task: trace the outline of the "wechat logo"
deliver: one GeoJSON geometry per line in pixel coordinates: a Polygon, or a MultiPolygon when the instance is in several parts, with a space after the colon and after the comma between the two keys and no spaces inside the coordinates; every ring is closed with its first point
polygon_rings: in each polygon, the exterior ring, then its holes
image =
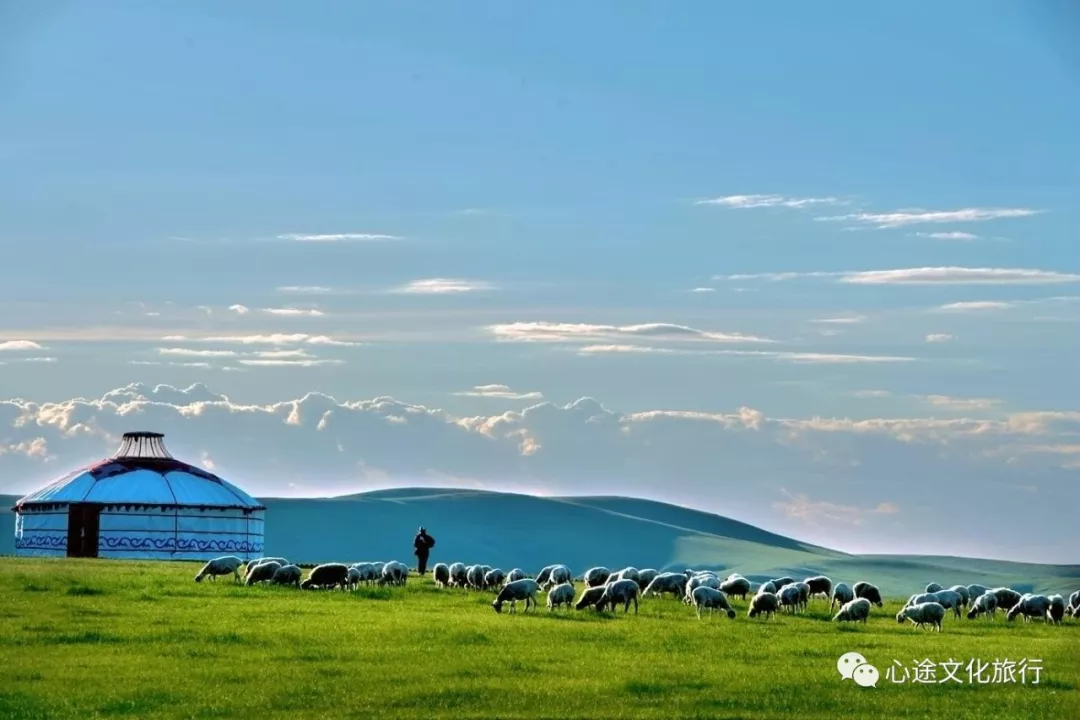
{"type": "Polygon", "coordinates": [[[847,652],[837,660],[837,669],[843,680],[851,679],[858,685],[862,687],[876,687],[879,679],[879,672],[876,667],[869,664],[864,656],[855,652],[847,652]]]}

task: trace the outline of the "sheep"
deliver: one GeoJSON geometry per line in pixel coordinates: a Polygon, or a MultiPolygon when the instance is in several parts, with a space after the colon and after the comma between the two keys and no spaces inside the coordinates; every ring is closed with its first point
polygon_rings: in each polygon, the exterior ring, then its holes
{"type": "Polygon", "coordinates": [[[660,574],[658,570],[649,568],[641,570],[638,575],[638,584],[642,591],[644,591],[652,580],[660,574]]]}
{"type": "Polygon", "coordinates": [[[615,573],[612,577],[609,577],[607,584],[619,580],[627,579],[632,580],[637,584],[639,580],[639,570],[633,567],[627,567],[615,573]]]}
{"type": "Polygon", "coordinates": [[[1006,612],[1010,610],[1019,602],[1022,597],[1020,593],[1007,587],[1000,587],[990,590],[996,597],[997,605],[998,609],[1006,612]]]}
{"type": "Polygon", "coordinates": [[[362,579],[361,571],[355,567],[351,567],[348,569],[347,580],[347,586],[349,590],[353,590],[358,587],[362,579]]]}
{"type": "Polygon", "coordinates": [[[773,581],[768,581],[759,586],[757,590],[757,594],[768,593],[776,594],[778,591],[778,589],[773,581]]]}
{"type": "Polygon", "coordinates": [[[961,617],[962,598],[958,593],[950,590],[940,590],[931,594],[936,598],[935,601],[946,609],[952,609],[957,618],[961,617]]]}
{"type": "Polygon", "coordinates": [[[241,565],[245,563],[237,556],[223,556],[211,560],[204,565],[198,574],[194,578],[195,582],[202,582],[205,577],[210,577],[212,581],[216,581],[216,577],[231,574],[234,576],[234,582],[238,584],[241,580],[238,570],[241,565]]]}
{"type": "Polygon", "coordinates": [[[564,565],[555,565],[552,569],[548,581],[549,587],[565,583],[573,584],[573,577],[569,568],[564,565]]]}
{"type": "Polygon", "coordinates": [[[875,586],[866,582],[857,582],[853,588],[856,598],[864,598],[879,607],[883,607],[883,603],[879,589],[875,586]]]}
{"type": "Polygon", "coordinates": [[[605,590],[605,586],[598,586],[596,587],[589,587],[584,590],[574,606],[576,610],[583,610],[588,607],[593,606],[599,601],[605,590]]]}
{"type": "Polygon", "coordinates": [[[403,586],[407,583],[408,568],[405,564],[397,561],[392,561],[384,564],[381,574],[378,581],[379,585],[403,586]]]}
{"type": "Polygon", "coordinates": [[[539,589],[538,583],[534,580],[525,578],[505,585],[499,592],[492,604],[493,609],[498,613],[502,613],[502,606],[509,601],[511,605],[510,613],[516,613],[516,601],[525,600],[525,613],[532,606],[537,604],[535,596],[539,589]]]}
{"type": "Polygon", "coordinates": [[[514,582],[514,581],[527,578],[527,576],[523,570],[519,568],[514,568],[506,574],[505,582],[514,582]]]}
{"type": "Polygon", "coordinates": [[[301,589],[305,590],[319,588],[326,588],[333,589],[339,586],[345,591],[348,580],[349,567],[341,563],[328,563],[317,566],[310,571],[308,576],[300,585],[301,589]]]}
{"type": "Polygon", "coordinates": [[[853,590],[845,583],[838,583],[834,586],[830,600],[830,613],[835,605],[842,606],[855,598],[853,590]]]}
{"type": "Polygon", "coordinates": [[[786,576],[771,580],[777,591],[781,590],[784,587],[795,582],[793,578],[786,576]]]}
{"type": "Polygon", "coordinates": [[[808,584],[800,581],[795,583],[794,586],[798,588],[799,592],[799,604],[802,609],[806,609],[807,608],[810,596],[810,588],[808,584]]]}
{"type": "Polygon", "coordinates": [[[737,596],[744,600],[746,599],[746,595],[750,592],[750,581],[743,577],[739,576],[737,577],[730,577],[722,582],[719,589],[727,595],[734,597],[737,596]]]}
{"type": "Polygon", "coordinates": [[[930,582],[926,587],[924,591],[926,593],[936,593],[944,589],[943,586],[935,582],[930,582]]]}
{"type": "Polygon", "coordinates": [[[1068,609],[1072,610],[1080,607],[1080,590],[1074,592],[1070,595],[1068,605],[1068,609]]]}
{"type": "Polygon", "coordinates": [[[377,578],[381,576],[384,567],[386,563],[382,562],[372,562],[371,564],[376,577],[377,578]]]}
{"type": "Polygon", "coordinates": [[[721,586],[721,581],[715,576],[698,575],[691,578],[686,585],[684,597],[684,601],[688,604],[693,604],[693,599],[692,594],[695,589],[699,587],[707,587],[719,590],[721,586]]]}
{"type": "Polygon", "coordinates": [[[484,574],[485,572],[481,566],[477,565],[467,567],[467,589],[479,590],[484,588],[484,574]]]}
{"type": "Polygon", "coordinates": [[[484,584],[486,588],[491,589],[503,585],[506,578],[506,573],[500,569],[496,568],[486,572],[484,579],[484,584]]]}
{"type": "Polygon", "coordinates": [[[543,567],[536,577],[536,580],[541,587],[547,584],[550,576],[551,570],[556,566],[552,565],[543,567]]]}
{"type": "Polygon", "coordinates": [[[792,584],[789,584],[782,588],[779,595],[781,605],[781,609],[788,608],[790,612],[794,613],[798,608],[800,604],[800,593],[799,588],[792,584]]]}
{"type": "Polygon", "coordinates": [[[960,597],[962,606],[967,607],[971,601],[976,598],[971,597],[966,586],[960,585],[955,585],[947,589],[950,591],[957,593],[960,597]]]}
{"type": "Polygon", "coordinates": [[[780,600],[776,594],[769,592],[760,592],[752,598],[748,612],[748,617],[753,618],[763,613],[766,618],[773,616],[780,606],[780,600]]]}
{"type": "Polygon", "coordinates": [[[271,579],[271,584],[278,585],[294,585],[298,590],[301,584],[302,570],[296,565],[289,564],[278,568],[274,573],[271,579]]]}
{"type": "Polygon", "coordinates": [[[1072,613],[1071,612],[1073,618],[1080,619],[1080,605],[1076,606],[1074,606],[1072,613]]]}
{"type": "Polygon", "coordinates": [[[273,561],[278,562],[282,567],[290,564],[287,559],[279,557],[263,557],[257,559],[248,561],[246,564],[246,571],[249,571],[256,566],[260,564],[273,561]]]}
{"type": "Polygon", "coordinates": [[[992,620],[995,618],[997,609],[997,598],[993,592],[985,592],[973,601],[967,614],[968,619],[974,619],[981,614],[988,614],[992,620]]]}
{"type": "Polygon", "coordinates": [[[451,579],[449,566],[444,563],[438,563],[433,566],[433,577],[436,587],[445,588],[450,585],[450,579],[451,579]]]}
{"type": "Polygon", "coordinates": [[[905,607],[896,614],[897,623],[902,624],[907,620],[913,622],[916,629],[925,625],[936,627],[937,631],[941,631],[945,610],[943,606],[935,602],[926,602],[905,607]]]}
{"type": "Polygon", "coordinates": [[[1065,614],[1066,607],[1064,598],[1059,593],[1049,596],[1050,605],[1047,612],[1047,617],[1055,624],[1060,624],[1065,614]]]}
{"type": "Polygon", "coordinates": [[[617,604],[622,603],[624,607],[624,614],[628,612],[629,607],[632,601],[635,609],[635,616],[638,612],[638,600],[640,589],[635,579],[626,578],[618,580],[605,586],[604,592],[596,604],[596,611],[601,612],[610,604],[613,612],[617,604]]]}
{"type": "Polygon", "coordinates": [[[355,570],[359,576],[359,581],[369,585],[376,582],[380,576],[375,570],[375,564],[370,562],[359,562],[350,567],[355,570]]]}
{"type": "Polygon", "coordinates": [[[1008,610],[1006,617],[1007,621],[1011,622],[1018,616],[1023,616],[1025,622],[1029,622],[1031,618],[1041,618],[1045,620],[1048,616],[1050,608],[1050,600],[1046,595],[1025,594],[1021,598],[1013,607],[1008,610]]]}
{"type": "Polygon", "coordinates": [[[938,602],[936,593],[927,593],[923,592],[912,595],[905,604],[904,607],[914,606],[914,605],[931,602],[938,602]]]}
{"type": "Polygon", "coordinates": [[[839,611],[831,620],[841,622],[854,622],[861,621],[865,624],[869,616],[871,608],[871,601],[863,596],[847,603],[841,607],[839,611]]]}
{"type": "Polygon", "coordinates": [[[574,600],[574,586],[569,583],[563,583],[552,588],[548,591],[547,598],[547,606],[549,611],[564,606],[569,609],[574,600]]]}
{"type": "Polygon", "coordinates": [[[724,610],[730,620],[736,618],[736,612],[731,606],[724,592],[715,588],[704,586],[700,586],[693,591],[692,599],[697,611],[697,616],[700,621],[703,609],[709,609],[710,615],[717,609],[724,610]]]}
{"type": "Polygon", "coordinates": [[[816,576],[805,579],[804,583],[809,587],[809,595],[808,599],[820,595],[826,600],[830,599],[833,585],[831,579],[825,576],[816,576]]]}
{"type": "Polygon", "coordinates": [[[273,577],[276,571],[283,566],[276,560],[249,567],[246,575],[245,582],[245,586],[251,586],[256,583],[270,581],[273,577]]]}
{"type": "Polygon", "coordinates": [[[467,584],[467,568],[463,563],[457,562],[453,562],[449,567],[450,582],[448,583],[453,587],[465,587],[467,584]]]}
{"type": "Polygon", "coordinates": [[[991,589],[979,584],[971,584],[966,586],[966,588],[968,595],[969,603],[973,603],[973,602],[991,589]]]}
{"type": "Polygon", "coordinates": [[[677,596],[681,596],[685,593],[685,589],[688,579],[683,573],[663,573],[654,578],[643,593],[643,597],[651,595],[661,595],[665,593],[671,593],[677,596]]]}
{"type": "Polygon", "coordinates": [[[593,567],[586,571],[583,576],[583,580],[588,587],[595,587],[605,585],[609,579],[612,573],[607,567],[593,567]]]}

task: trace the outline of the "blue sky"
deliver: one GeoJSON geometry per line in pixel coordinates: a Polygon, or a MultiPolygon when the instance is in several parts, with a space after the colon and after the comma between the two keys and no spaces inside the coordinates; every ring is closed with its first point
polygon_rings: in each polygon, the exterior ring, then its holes
{"type": "Polygon", "coordinates": [[[842,549],[929,552],[948,542],[973,554],[1064,559],[1065,501],[1078,500],[1080,385],[1072,380],[1080,349],[1080,55],[1071,45],[1080,17],[1068,4],[1008,2],[771,4],[545,3],[228,3],[59,2],[0,6],[0,398],[21,399],[0,405],[0,491],[19,492],[107,450],[121,431],[154,422],[169,428],[172,449],[206,460],[255,493],[302,494],[352,491],[389,484],[462,484],[543,492],[621,492],[693,504],[842,549]],[[949,514],[925,497],[950,478],[955,484],[936,504],[966,503],[974,525],[1024,509],[1024,520],[1061,519],[1062,531],[1021,549],[970,527],[944,531],[949,514]],[[300,400],[313,391],[330,395],[336,404],[309,397],[304,420],[268,424],[250,408],[300,400]],[[327,411],[396,426],[391,439],[362,424],[325,445],[327,411]],[[234,436],[275,445],[272,461],[228,442],[234,436]],[[425,464],[399,459],[424,444],[425,464]],[[611,435],[583,440],[597,426],[611,435]]]}

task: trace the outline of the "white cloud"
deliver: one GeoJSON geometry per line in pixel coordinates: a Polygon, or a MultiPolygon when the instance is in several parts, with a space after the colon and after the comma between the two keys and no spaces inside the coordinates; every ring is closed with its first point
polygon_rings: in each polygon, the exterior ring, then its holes
{"type": "Polygon", "coordinates": [[[843,272],[822,272],[818,271],[810,272],[774,272],[726,275],[719,275],[713,276],[713,280],[729,280],[733,281],[750,280],[764,280],[776,282],[806,278],[815,278],[838,277],[846,274],[843,272]]]}
{"type": "Polygon", "coordinates": [[[622,344],[611,345],[590,345],[581,347],[576,351],[581,355],[624,354],[692,355],[728,357],[758,357],[764,359],[801,364],[838,364],[914,362],[917,358],[898,356],[861,355],[803,352],[729,350],[693,350],[622,344]]]}
{"type": "Polygon", "coordinates": [[[303,233],[290,233],[277,236],[281,240],[286,240],[300,242],[327,243],[340,242],[371,242],[394,241],[404,239],[399,236],[385,234],[365,233],[307,234],[303,233]]]}
{"type": "Polygon", "coordinates": [[[234,335],[224,336],[183,336],[175,335],[162,337],[161,341],[172,342],[190,342],[250,345],[291,345],[304,343],[320,345],[350,346],[359,344],[322,335],[313,336],[302,333],[275,333],[271,334],[234,335]]]}
{"type": "Polygon", "coordinates": [[[935,407],[959,412],[982,411],[992,410],[999,407],[1002,403],[1001,399],[985,398],[963,398],[941,395],[920,396],[923,401],[935,407]]]}
{"type": "Polygon", "coordinates": [[[340,340],[324,335],[320,335],[316,336],[309,336],[303,341],[308,344],[332,346],[358,346],[362,343],[340,340]]]}
{"type": "Polygon", "coordinates": [[[857,315],[853,316],[848,316],[829,318],[811,320],[812,323],[825,324],[860,324],[866,321],[866,317],[861,315],[857,315]]]}
{"type": "Polygon", "coordinates": [[[557,343],[592,342],[600,339],[621,338],[646,338],[654,340],[679,341],[697,341],[731,343],[773,343],[770,339],[752,335],[706,331],[686,326],[668,323],[647,323],[621,326],[577,323],[561,323],[537,321],[489,325],[486,329],[500,341],[513,342],[538,342],[557,343]]]}
{"type": "Polygon", "coordinates": [[[893,395],[892,391],[882,390],[863,390],[854,392],[852,396],[859,398],[873,398],[875,399],[892,397],[893,395]]]}
{"type": "Polygon", "coordinates": [[[978,239],[980,236],[968,232],[958,231],[951,231],[947,232],[924,232],[914,233],[918,237],[930,238],[932,239],[947,240],[970,241],[978,239]]]}
{"type": "Polygon", "coordinates": [[[344,364],[344,361],[339,359],[306,359],[302,360],[284,359],[261,358],[259,359],[240,359],[236,362],[247,366],[268,367],[312,367],[330,365],[339,365],[344,364]]]}
{"type": "Polygon", "coordinates": [[[306,359],[315,357],[303,349],[291,349],[288,350],[257,351],[253,354],[259,358],[270,359],[279,359],[302,358],[306,359]]]}
{"type": "Polygon", "coordinates": [[[715,288],[707,287],[696,287],[688,291],[694,293],[712,293],[716,291],[715,288]]]}
{"type": "Polygon", "coordinates": [[[441,278],[429,278],[410,282],[402,286],[395,288],[390,292],[401,294],[456,294],[490,290],[494,289],[494,285],[488,282],[476,280],[441,278]]]}
{"type": "Polygon", "coordinates": [[[916,268],[846,273],[839,282],[854,284],[897,284],[920,285],[943,284],[994,284],[1005,285],[1048,284],[1080,282],[1080,275],[1076,274],[1032,269],[941,267],[916,268]]]}
{"type": "Polygon", "coordinates": [[[952,341],[956,339],[955,335],[944,333],[933,333],[925,335],[925,341],[928,343],[943,343],[952,341]]]}
{"type": "Polygon", "coordinates": [[[895,514],[900,512],[899,508],[894,502],[883,502],[873,507],[866,508],[823,501],[812,501],[804,494],[795,495],[781,487],[781,492],[789,499],[775,503],[774,507],[782,510],[787,517],[803,521],[812,525],[841,523],[857,526],[861,526],[874,516],[895,514]]]}
{"type": "Polygon", "coordinates": [[[509,386],[498,384],[491,384],[487,385],[475,386],[467,391],[457,392],[453,394],[459,396],[514,400],[543,400],[543,394],[535,391],[522,393],[513,391],[509,386]]]}
{"type": "Polygon", "coordinates": [[[243,305],[239,304],[235,304],[228,307],[228,309],[241,315],[247,314],[251,311],[249,308],[243,305]]]}
{"type": "MultiPolygon", "coordinates": [[[[130,360],[127,364],[138,366],[155,366],[182,367],[202,369],[213,369],[215,366],[207,362],[170,362],[148,361],[130,360]]],[[[225,368],[219,368],[224,370],[225,368]]]]}
{"type": "Polygon", "coordinates": [[[938,310],[950,312],[971,312],[999,310],[1015,307],[1014,302],[996,301],[965,301],[950,303],[938,307],[938,310]]]}
{"type": "Polygon", "coordinates": [[[181,356],[200,357],[235,357],[237,353],[231,350],[206,350],[186,348],[157,348],[158,354],[165,355],[181,356]]]}
{"type": "Polygon", "coordinates": [[[1007,218],[1029,217],[1043,211],[1025,208],[965,208],[956,210],[944,211],[911,210],[886,213],[874,213],[866,212],[835,216],[814,218],[820,221],[844,221],[873,226],[879,229],[896,228],[920,224],[935,224],[969,222],[979,222],[1007,218]]]}
{"type": "Polygon", "coordinates": [[[281,286],[276,288],[277,292],[292,294],[329,294],[334,292],[334,289],[326,286],[281,286]]]}
{"type": "Polygon", "coordinates": [[[0,365],[6,365],[14,363],[45,363],[49,364],[58,362],[58,358],[54,357],[40,356],[33,356],[31,357],[6,357],[2,360],[0,360],[0,365]]]}
{"type": "Polygon", "coordinates": [[[35,342],[27,340],[9,340],[0,342],[0,352],[14,351],[37,350],[45,349],[41,345],[35,342]]]}
{"type": "Polygon", "coordinates": [[[310,316],[315,317],[324,316],[325,313],[316,309],[306,309],[287,307],[281,308],[263,308],[261,312],[279,316],[310,316]]]}
{"type": "Polygon", "coordinates": [[[844,204],[840,199],[833,197],[813,197],[799,198],[770,194],[751,194],[747,195],[732,195],[696,201],[694,205],[713,205],[731,208],[745,209],[749,208],[780,207],[799,209],[817,205],[827,205],[844,204]]]}

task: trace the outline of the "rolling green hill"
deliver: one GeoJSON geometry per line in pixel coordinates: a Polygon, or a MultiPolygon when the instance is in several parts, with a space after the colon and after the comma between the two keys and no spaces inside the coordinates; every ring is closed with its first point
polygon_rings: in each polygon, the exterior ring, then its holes
{"type": "MultiPolygon", "coordinates": [[[[755,581],[783,575],[798,577],[821,573],[851,583],[864,578],[875,583],[888,595],[905,595],[929,583],[1007,585],[1021,591],[1070,592],[1080,587],[1080,565],[1057,566],[959,558],[919,556],[851,555],[804,543],[724,517],[659,502],[619,497],[554,498],[470,490],[441,490],[414,488],[317,499],[262,499],[267,506],[266,553],[304,563],[398,559],[411,562],[411,539],[419,525],[425,525],[438,542],[430,562],[481,562],[506,569],[520,567],[531,573],[553,562],[565,563],[577,574],[594,565],[650,567],[659,569],[708,568],[726,572],[739,572],[755,581]]],[[[13,513],[0,515],[0,555],[13,553],[13,513]]],[[[8,508],[16,498],[0,496],[8,508]]]]}

